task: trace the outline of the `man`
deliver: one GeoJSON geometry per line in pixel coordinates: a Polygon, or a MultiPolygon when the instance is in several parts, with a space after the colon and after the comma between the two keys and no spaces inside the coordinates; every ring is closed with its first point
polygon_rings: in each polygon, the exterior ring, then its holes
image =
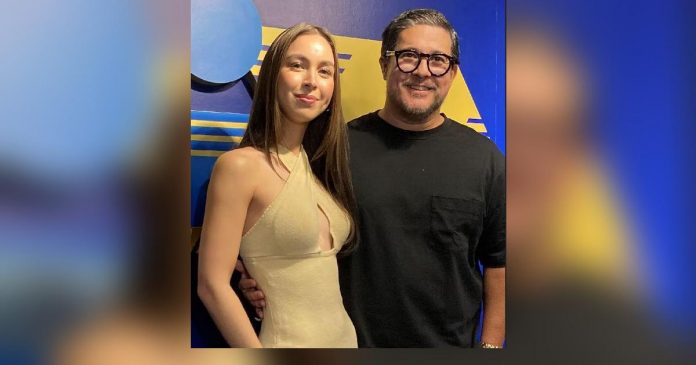
{"type": "MultiPolygon", "coordinates": [[[[363,116],[349,123],[350,156],[354,187],[358,204],[360,241],[356,250],[338,263],[344,302],[357,330],[360,347],[437,347],[448,346],[473,347],[482,302],[484,311],[482,347],[501,347],[505,336],[504,294],[505,282],[505,198],[504,157],[490,140],[440,113],[440,108],[458,71],[459,44],[456,32],[442,14],[434,10],[421,9],[404,12],[391,21],[383,33],[380,67],[387,86],[387,98],[383,109],[363,116]],[[481,275],[479,263],[484,267],[481,275]]],[[[262,303],[262,295],[250,278],[239,283],[248,299],[258,306],[262,303]]]]}

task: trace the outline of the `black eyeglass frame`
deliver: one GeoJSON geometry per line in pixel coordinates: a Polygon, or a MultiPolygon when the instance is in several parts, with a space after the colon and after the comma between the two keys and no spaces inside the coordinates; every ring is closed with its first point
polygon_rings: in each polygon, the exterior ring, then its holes
{"type": "Polygon", "coordinates": [[[426,57],[428,61],[426,63],[428,70],[432,76],[439,77],[446,75],[452,68],[454,64],[455,65],[459,63],[457,58],[446,54],[440,53],[436,53],[432,54],[422,53],[412,49],[406,49],[400,50],[385,51],[385,57],[395,56],[396,65],[399,70],[404,73],[412,73],[416,71],[420,65],[423,58],[426,57]],[[407,52],[413,53],[418,55],[418,60],[413,70],[409,71],[404,71],[399,64],[398,59],[400,55],[407,52]],[[431,70],[430,65],[430,60],[432,56],[442,56],[448,59],[449,61],[447,69],[441,74],[436,74],[431,70]]]}

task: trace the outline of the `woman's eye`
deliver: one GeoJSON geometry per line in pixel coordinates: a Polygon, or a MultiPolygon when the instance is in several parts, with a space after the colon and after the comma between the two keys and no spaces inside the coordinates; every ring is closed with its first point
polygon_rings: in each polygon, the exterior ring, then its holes
{"type": "Polygon", "coordinates": [[[319,70],[319,73],[326,76],[332,76],[333,72],[331,69],[325,68],[319,70]]]}

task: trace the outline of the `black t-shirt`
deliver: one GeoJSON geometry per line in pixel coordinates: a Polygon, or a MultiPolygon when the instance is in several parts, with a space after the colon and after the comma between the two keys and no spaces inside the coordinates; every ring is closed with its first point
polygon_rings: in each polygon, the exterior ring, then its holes
{"type": "Polygon", "coordinates": [[[346,307],[355,325],[360,347],[410,347],[473,346],[482,300],[482,278],[478,262],[488,267],[501,267],[505,265],[505,196],[504,157],[490,140],[471,129],[447,118],[442,125],[431,130],[419,132],[407,131],[389,125],[374,112],[349,122],[350,163],[359,212],[360,243],[355,252],[339,261],[341,289],[346,307]]]}

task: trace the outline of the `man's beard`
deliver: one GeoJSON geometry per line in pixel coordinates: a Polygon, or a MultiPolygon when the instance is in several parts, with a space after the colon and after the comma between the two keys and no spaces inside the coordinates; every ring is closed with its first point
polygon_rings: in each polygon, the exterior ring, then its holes
{"type": "Polygon", "coordinates": [[[428,106],[424,108],[412,107],[408,106],[403,100],[398,97],[398,91],[395,93],[388,92],[388,97],[393,105],[397,106],[399,113],[408,118],[403,121],[410,124],[420,124],[427,121],[428,117],[430,117],[432,113],[440,108],[444,100],[442,97],[436,96],[434,101],[428,106]]]}

